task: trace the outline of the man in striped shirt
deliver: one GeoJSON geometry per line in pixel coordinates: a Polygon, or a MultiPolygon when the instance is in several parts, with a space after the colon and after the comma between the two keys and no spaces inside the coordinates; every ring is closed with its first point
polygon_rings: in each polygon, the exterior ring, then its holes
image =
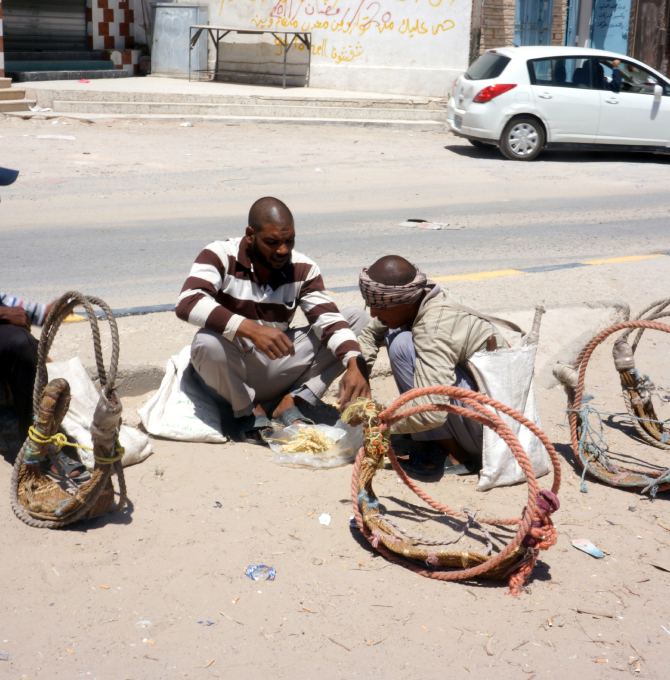
{"type": "Polygon", "coordinates": [[[341,408],[360,397],[370,397],[370,388],[357,337],[369,321],[368,315],[358,306],[339,310],[325,288],[318,266],[302,254],[294,251],[295,235],[293,216],[287,206],[276,198],[265,197],[255,202],[251,209],[245,237],[211,243],[199,254],[184,285],[175,310],[179,318],[200,327],[192,343],[191,358],[193,366],[205,384],[216,397],[232,406],[240,440],[251,443],[262,443],[261,432],[272,426],[267,414],[286,427],[296,422],[310,422],[298,409],[295,402],[303,400],[314,406],[336,378],[344,372],[338,389],[341,408]],[[311,326],[303,328],[288,328],[299,306],[311,326]]]}
{"type": "Polygon", "coordinates": [[[33,388],[37,365],[37,340],[31,333],[31,324],[41,326],[50,310],[51,305],[32,303],[0,292],[0,380],[4,383],[2,387],[8,386],[11,392],[15,409],[19,418],[19,432],[22,440],[26,439],[33,417],[32,404],[33,388]]]}

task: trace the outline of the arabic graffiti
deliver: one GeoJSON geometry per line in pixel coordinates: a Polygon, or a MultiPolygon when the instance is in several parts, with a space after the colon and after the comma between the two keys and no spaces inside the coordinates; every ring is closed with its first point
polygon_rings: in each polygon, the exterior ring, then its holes
{"type": "Polygon", "coordinates": [[[592,47],[609,50],[625,54],[627,49],[631,0],[596,0],[593,11],[594,15],[592,42],[592,47]]]}
{"type": "MultiPolygon", "coordinates": [[[[412,54],[411,66],[436,68],[438,64],[451,64],[453,47],[463,40],[462,32],[468,32],[471,8],[470,0],[210,0],[226,8],[237,24],[247,22],[250,27],[275,31],[308,31],[312,33],[311,56],[319,61],[324,59],[336,64],[345,64],[357,60],[368,66],[382,64],[396,67],[397,59],[391,42],[410,39],[416,49],[412,54]],[[436,39],[442,41],[449,36],[449,43],[439,45],[439,57],[434,53],[438,45],[430,46],[436,39]]],[[[280,41],[275,39],[275,55],[280,58],[283,53],[280,41]]],[[[296,41],[293,48],[304,54],[308,48],[296,41]]]]}

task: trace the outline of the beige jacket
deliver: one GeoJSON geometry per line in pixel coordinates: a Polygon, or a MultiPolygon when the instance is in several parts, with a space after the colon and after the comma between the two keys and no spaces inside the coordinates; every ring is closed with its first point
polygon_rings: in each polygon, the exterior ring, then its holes
{"type": "MultiPolygon", "coordinates": [[[[467,304],[458,296],[442,289],[438,284],[430,283],[428,295],[424,299],[411,329],[417,356],[414,380],[414,388],[433,386],[452,386],[455,381],[455,366],[460,363],[463,367],[474,353],[485,348],[488,338],[495,336],[498,348],[506,345],[501,334],[493,324],[468,313],[444,306],[450,302],[463,305],[467,304]]],[[[384,344],[387,327],[374,318],[357,339],[370,372],[380,349],[384,344]]],[[[392,428],[392,433],[414,433],[428,430],[441,426],[447,417],[446,412],[426,412],[405,419],[392,428]]],[[[446,398],[430,395],[411,402],[410,406],[424,404],[449,402],[446,398]]]]}

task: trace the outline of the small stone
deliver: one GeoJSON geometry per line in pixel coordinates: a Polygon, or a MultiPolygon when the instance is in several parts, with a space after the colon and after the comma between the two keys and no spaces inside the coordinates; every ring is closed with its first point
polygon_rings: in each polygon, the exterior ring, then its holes
{"type": "Polygon", "coordinates": [[[631,503],[628,508],[629,511],[634,512],[637,510],[637,506],[636,503],[631,503]]]}

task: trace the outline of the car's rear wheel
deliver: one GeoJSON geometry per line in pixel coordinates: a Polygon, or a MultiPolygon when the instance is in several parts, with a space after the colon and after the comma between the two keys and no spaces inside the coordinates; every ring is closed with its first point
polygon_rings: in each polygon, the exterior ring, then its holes
{"type": "Polygon", "coordinates": [[[477,140],[472,139],[468,139],[469,143],[473,146],[478,149],[490,149],[493,144],[488,143],[477,140]]]}
{"type": "Polygon", "coordinates": [[[514,119],[508,123],[503,132],[500,142],[500,150],[507,159],[514,160],[528,161],[536,159],[544,146],[545,140],[544,130],[536,119],[528,117],[514,119]]]}

